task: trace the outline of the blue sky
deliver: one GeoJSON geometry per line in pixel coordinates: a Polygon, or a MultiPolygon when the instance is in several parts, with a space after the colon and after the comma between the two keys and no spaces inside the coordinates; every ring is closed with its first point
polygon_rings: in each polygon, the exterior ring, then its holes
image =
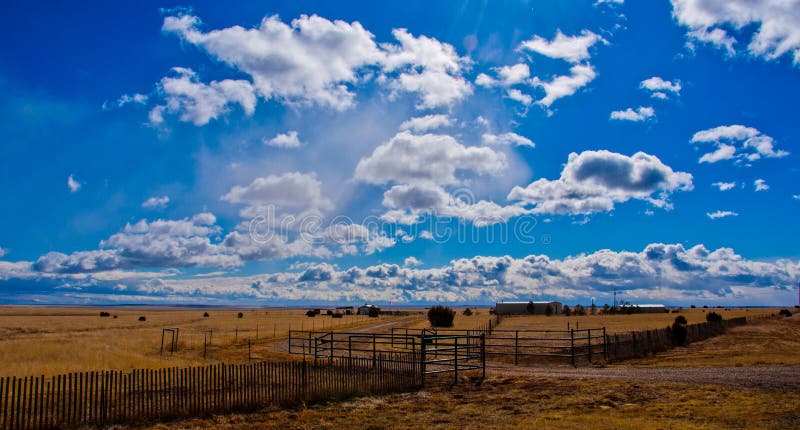
{"type": "Polygon", "coordinates": [[[572,303],[609,302],[615,288],[634,303],[787,305],[796,301],[800,267],[796,214],[800,204],[796,101],[800,96],[800,26],[797,2],[675,1],[650,2],[406,2],[376,6],[367,2],[138,3],[131,5],[4,4],[0,64],[0,160],[4,206],[0,214],[0,303],[131,303],[280,304],[365,301],[396,304],[487,303],[502,300],[557,299],[572,303]]]}

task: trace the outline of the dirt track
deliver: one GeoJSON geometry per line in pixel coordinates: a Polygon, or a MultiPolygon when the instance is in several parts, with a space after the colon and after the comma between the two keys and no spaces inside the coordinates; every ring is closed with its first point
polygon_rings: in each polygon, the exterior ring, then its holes
{"type": "Polygon", "coordinates": [[[623,366],[601,367],[530,367],[516,366],[499,363],[487,363],[487,370],[493,375],[552,377],[574,379],[603,379],[645,381],[658,381],[703,384],[714,384],[730,386],[792,391],[800,392],[800,366],[777,365],[740,367],[701,367],[681,368],[629,367],[623,366]]]}

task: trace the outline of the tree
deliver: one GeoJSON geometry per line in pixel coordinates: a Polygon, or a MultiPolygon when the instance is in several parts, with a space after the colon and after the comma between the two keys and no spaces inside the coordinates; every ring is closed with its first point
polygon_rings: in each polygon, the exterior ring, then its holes
{"type": "Polygon", "coordinates": [[[570,316],[571,314],[571,310],[569,306],[565,304],[563,307],[562,312],[565,316],[570,316]]]}
{"type": "Polygon", "coordinates": [[[685,317],[679,314],[675,319],[673,324],[671,328],[673,342],[676,346],[680,346],[685,345],[688,337],[687,321],[685,317]]]}
{"type": "Polygon", "coordinates": [[[548,303],[546,306],[545,311],[545,315],[548,316],[552,316],[554,312],[554,310],[551,304],[548,303]]]}
{"type": "Polygon", "coordinates": [[[203,316],[204,318],[208,318],[209,317],[209,313],[208,312],[204,312],[203,316]]]}
{"type": "Polygon", "coordinates": [[[529,301],[526,307],[527,312],[530,314],[534,314],[535,312],[535,306],[533,302],[531,301],[529,301]]]}
{"type": "Polygon", "coordinates": [[[470,308],[466,308],[463,312],[463,315],[466,316],[470,316],[474,313],[473,312],[470,308]]]}
{"type": "Polygon", "coordinates": [[[428,318],[430,322],[432,327],[452,327],[455,315],[455,311],[448,307],[440,305],[436,305],[429,309],[428,314],[428,318]]]}
{"type": "Polygon", "coordinates": [[[573,311],[574,315],[576,315],[585,316],[586,314],[585,308],[581,305],[579,304],[575,306],[573,311]]]}
{"type": "Polygon", "coordinates": [[[243,316],[244,316],[242,312],[239,312],[237,315],[238,318],[243,318],[243,316]]]}
{"type": "Polygon", "coordinates": [[[371,306],[368,311],[368,316],[374,318],[378,317],[380,313],[380,309],[379,308],[375,306],[371,306]]]}

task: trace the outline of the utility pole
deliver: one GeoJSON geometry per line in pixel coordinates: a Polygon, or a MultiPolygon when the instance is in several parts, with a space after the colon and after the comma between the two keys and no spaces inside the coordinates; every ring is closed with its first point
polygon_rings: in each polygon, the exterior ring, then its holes
{"type": "Polygon", "coordinates": [[[613,309],[616,309],[617,305],[616,296],[616,287],[613,292],[613,309]]]}

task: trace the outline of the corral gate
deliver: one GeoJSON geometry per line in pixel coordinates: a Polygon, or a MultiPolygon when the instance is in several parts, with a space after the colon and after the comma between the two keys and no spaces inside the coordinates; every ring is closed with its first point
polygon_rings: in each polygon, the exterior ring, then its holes
{"type": "Polygon", "coordinates": [[[481,378],[485,378],[485,360],[486,356],[485,345],[485,335],[449,335],[427,334],[423,333],[421,337],[420,360],[422,382],[424,386],[426,375],[431,375],[447,373],[453,373],[454,380],[457,384],[459,371],[482,370],[481,378]]]}

